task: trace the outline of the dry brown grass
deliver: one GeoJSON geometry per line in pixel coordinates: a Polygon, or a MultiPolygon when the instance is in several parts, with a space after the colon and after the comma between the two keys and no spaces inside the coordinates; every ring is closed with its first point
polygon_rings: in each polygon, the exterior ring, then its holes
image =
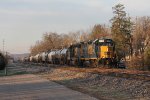
{"type": "Polygon", "coordinates": [[[107,75],[119,77],[128,78],[133,78],[137,79],[150,80],[150,71],[142,71],[136,70],[122,69],[116,69],[110,68],[112,69],[108,68],[80,68],[74,67],[64,66],[62,67],[57,67],[58,69],[67,70],[78,72],[79,72],[94,73],[103,75],[107,75]]]}
{"type": "MultiPolygon", "coordinates": [[[[150,90],[148,87],[149,85],[149,81],[146,81],[142,79],[138,80],[134,79],[123,78],[121,77],[126,77],[130,75],[126,74],[123,73],[121,74],[117,74],[114,72],[119,72],[120,68],[119,70],[115,69],[110,70],[112,69],[98,68],[94,68],[92,71],[92,68],[87,68],[89,69],[84,68],[80,68],[70,67],[65,66],[63,67],[57,67],[53,68],[47,73],[42,73],[41,76],[50,80],[66,86],[72,89],[85,93],[98,98],[101,100],[130,100],[128,99],[133,100],[131,99],[138,100],[142,99],[145,100],[149,100],[149,92],[150,90]],[[118,75],[118,77],[111,77],[115,75],[118,75]],[[99,73],[102,72],[101,74],[99,73]],[[110,73],[112,74],[107,74],[110,73]],[[147,98],[148,98],[148,99],[144,99],[147,98]]],[[[135,76],[131,74],[131,76],[129,77],[135,76]]]]}

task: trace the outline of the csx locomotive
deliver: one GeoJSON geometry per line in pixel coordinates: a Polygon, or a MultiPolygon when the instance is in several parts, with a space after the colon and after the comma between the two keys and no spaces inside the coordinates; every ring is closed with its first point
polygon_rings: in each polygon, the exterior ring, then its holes
{"type": "Polygon", "coordinates": [[[105,38],[101,38],[103,39],[98,39],[91,41],[86,42],[82,42],[75,44],[69,46],[71,47],[59,50],[52,50],[48,52],[43,52],[38,54],[34,56],[30,56],[30,58],[25,58],[26,60],[27,61],[41,63],[61,64],[75,65],[82,66],[89,65],[93,67],[95,67],[101,64],[104,65],[110,65],[112,66],[116,64],[115,44],[112,39],[105,38]]]}

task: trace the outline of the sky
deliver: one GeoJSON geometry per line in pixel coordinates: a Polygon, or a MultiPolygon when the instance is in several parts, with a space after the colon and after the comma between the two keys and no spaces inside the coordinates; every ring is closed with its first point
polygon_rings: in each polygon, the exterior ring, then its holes
{"type": "Polygon", "coordinates": [[[96,24],[104,24],[108,25],[110,24],[109,20],[113,17],[112,8],[114,6],[119,3],[124,4],[125,8],[125,10],[131,17],[142,16],[150,16],[150,12],[149,10],[150,8],[149,3],[150,5],[150,0],[0,0],[0,50],[4,49],[3,48],[3,40],[5,40],[5,45],[4,43],[5,50],[13,54],[27,53],[31,51],[29,51],[30,46],[35,44],[36,41],[41,39],[43,34],[46,32],[59,32],[60,34],[77,31],[80,30],[86,30],[92,27],[96,24]]]}

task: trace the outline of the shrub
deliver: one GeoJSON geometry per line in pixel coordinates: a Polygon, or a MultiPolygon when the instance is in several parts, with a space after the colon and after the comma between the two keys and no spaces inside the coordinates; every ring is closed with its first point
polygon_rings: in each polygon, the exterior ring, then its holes
{"type": "Polygon", "coordinates": [[[144,59],[142,54],[138,56],[132,56],[130,63],[128,67],[130,69],[143,70],[144,70],[144,59]]]}

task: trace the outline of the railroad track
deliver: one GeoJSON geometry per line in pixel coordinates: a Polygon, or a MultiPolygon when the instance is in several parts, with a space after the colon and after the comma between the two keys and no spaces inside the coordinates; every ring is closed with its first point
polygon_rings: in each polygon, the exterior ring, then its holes
{"type": "Polygon", "coordinates": [[[131,79],[136,79],[150,81],[150,71],[142,71],[136,70],[122,69],[106,68],[100,68],[102,67],[98,68],[81,68],[73,66],[63,65],[59,65],[47,64],[33,63],[30,65],[39,66],[45,66],[53,68],[58,68],[63,70],[67,70],[79,72],[83,72],[95,74],[104,75],[116,77],[131,79]]]}
{"type": "MultiPolygon", "coordinates": [[[[150,81],[150,72],[146,72],[146,74],[144,71],[142,72],[141,70],[139,74],[138,72],[136,73],[132,73],[132,69],[130,72],[126,72],[126,70],[122,69],[124,72],[116,72],[117,69],[116,68],[114,72],[113,69],[111,72],[111,69],[107,70],[106,71],[103,67],[103,69],[99,68],[101,69],[96,68],[96,70],[89,69],[85,70],[78,69],[74,70],[75,69],[69,69],[69,70],[81,72],[86,72],[94,74],[104,75],[109,76],[117,77],[130,79],[134,79],[143,80],[150,81]],[[144,75],[143,73],[144,73],[145,73],[144,75]]],[[[68,69],[67,67],[66,70],[68,69]]]]}

